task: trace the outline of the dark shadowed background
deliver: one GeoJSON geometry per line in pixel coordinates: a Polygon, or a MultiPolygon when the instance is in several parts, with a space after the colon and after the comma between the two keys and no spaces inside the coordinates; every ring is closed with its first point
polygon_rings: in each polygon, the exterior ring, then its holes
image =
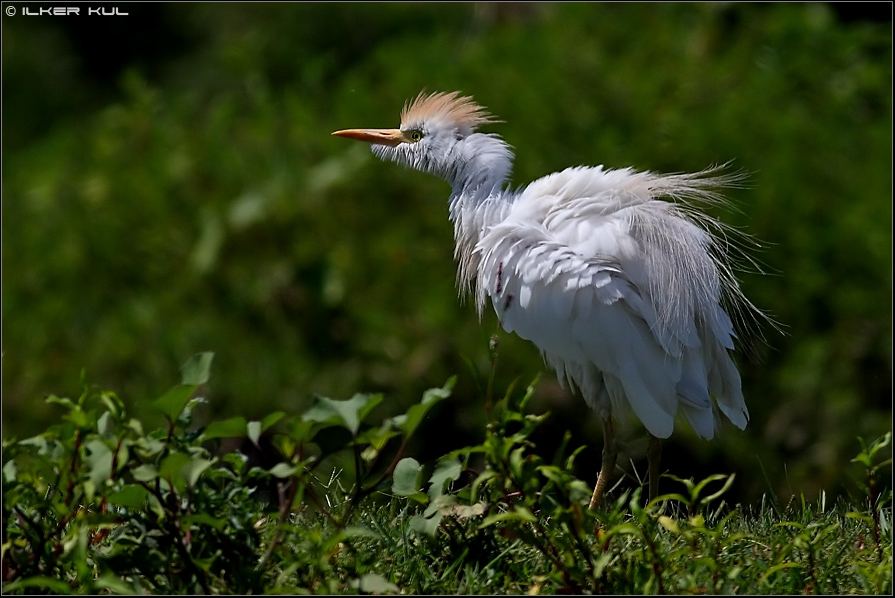
{"type": "MultiPolygon", "coordinates": [[[[401,412],[427,389],[458,374],[456,393],[434,412],[409,452],[423,461],[477,440],[486,415],[470,362],[484,377],[489,367],[488,339],[498,328],[492,311],[480,323],[470,302],[457,301],[445,182],[375,160],[367,148],[329,136],[340,127],[396,127],[402,103],[422,90],[459,90],[472,95],[506,123],[489,127],[517,149],[514,185],[578,164],[688,172],[729,160],[750,174],[749,185],[730,193],[738,210],[714,213],[761,240],[765,274],[743,273],[746,295],[786,327],[784,336],[765,326],[755,361],[739,357],[752,421],[744,433],[727,424],[720,438],[707,444],[681,425],[665,449],[663,466],[680,477],[737,471],[737,500],[753,501],[762,493],[842,493],[850,487],[858,435],[870,440],[892,428],[892,85],[891,4],[327,4],[117,4],[117,14],[80,16],[25,15],[52,4],[2,3],[2,436],[35,435],[59,416],[44,395],[79,395],[81,373],[138,408],[179,381],[178,367],[196,351],[216,352],[204,418],[302,411],[315,393],[344,399],[359,391],[385,391],[382,415],[401,412]]],[[[577,474],[593,481],[601,442],[596,416],[545,372],[530,409],[553,412],[538,446],[548,455],[568,428],[576,445],[587,444],[577,474]]],[[[524,386],[545,369],[533,345],[501,333],[496,387],[502,391],[516,378],[524,386]]],[[[644,441],[635,433],[628,452],[642,458],[644,441]]]]}

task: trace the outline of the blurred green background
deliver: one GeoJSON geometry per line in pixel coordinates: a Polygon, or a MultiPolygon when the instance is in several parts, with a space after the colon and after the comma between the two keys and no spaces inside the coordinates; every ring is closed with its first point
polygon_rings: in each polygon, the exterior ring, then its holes
{"type": "MultiPolygon", "coordinates": [[[[362,390],[386,392],[382,415],[397,413],[455,373],[460,376],[455,394],[435,414],[410,452],[423,460],[475,441],[484,422],[483,400],[466,360],[487,372],[489,336],[498,328],[492,311],[479,323],[471,303],[457,301],[446,183],[375,159],[367,148],[329,136],[337,128],[397,125],[401,105],[421,90],[459,90],[472,95],[506,123],[487,127],[517,148],[514,185],[578,164],[688,172],[729,160],[750,173],[749,186],[730,193],[739,209],[716,214],[760,239],[766,275],[743,273],[745,293],[786,327],[784,336],[767,327],[755,361],[739,357],[752,421],[744,433],[727,424],[718,440],[703,443],[683,424],[666,446],[663,466],[680,477],[737,471],[737,500],[755,500],[762,492],[839,494],[849,488],[858,436],[871,439],[892,428],[892,73],[891,5],[763,4],[213,4],[125,4],[126,17],[31,17],[19,14],[2,16],[2,436],[36,434],[59,415],[43,396],[78,394],[80,372],[138,407],[179,381],[178,367],[195,351],[215,351],[206,418],[301,411],[315,393],[342,399],[362,390]]],[[[575,445],[587,444],[577,474],[594,480],[601,441],[597,418],[545,373],[531,408],[554,412],[540,440],[546,453],[569,428],[575,445]]],[[[516,377],[524,385],[545,369],[533,345],[503,333],[496,384],[502,390],[516,377]]],[[[630,455],[643,456],[635,434],[630,455]]]]}

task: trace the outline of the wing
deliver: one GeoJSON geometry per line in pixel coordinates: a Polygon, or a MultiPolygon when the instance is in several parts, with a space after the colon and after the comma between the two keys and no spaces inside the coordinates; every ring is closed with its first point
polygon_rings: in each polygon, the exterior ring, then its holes
{"type": "Polygon", "coordinates": [[[489,295],[504,328],[534,342],[549,364],[582,391],[590,405],[600,408],[598,394],[607,394],[614,408],[629,405],[651,433],[660,438],[671,434],[675,415],[680,411],[702,437],[713,437],[715,426],[713,395],[723,413],[741,428],[749,418],[741,395],[739,375],[726,350],[732,348],[733,327],[719,303],[720,282],[717,268],[707,247],[712,237],[667,202],[656,200],[649,173],[578,168],[551,175],[532,184],[517,198],[505,220],[489,229],[476,246],[481,257],[478,284],[480,306],[489,295]]]}

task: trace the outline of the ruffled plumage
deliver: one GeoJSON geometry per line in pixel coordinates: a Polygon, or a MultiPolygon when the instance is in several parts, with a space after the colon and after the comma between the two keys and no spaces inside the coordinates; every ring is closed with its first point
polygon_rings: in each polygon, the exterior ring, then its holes
{"type": "MultiPolygon", "coordinates": [[[[401,113],[400,143],[377,142],[399,138],[392,132],[341,131],[336,133],[372,142],[375,155],[441,177],[452,185],[448,211],[454,224],[460,288],[473,293],[480,315],[489,298],[504,329],[533,342],[562,381],[568,381],[601,416],[604,424],[603,466],[590,505],[594,506],[604,491],[616,457],[613,421],[632,411],[655,439],[669,437],[680,414],[703,439],[714,437],[721,413],[742,430],[750,418],[742,393],[740,376],[730,354],[737,336],[728,310],[737,318],[763,315],[745,298],[733,273],[732,250],[741,234],[699,211],[700,203],[725,203],[713,189],[736,184],[740,178],[714,167],[698,173],[662,175],[625,168],[574,167],[544,177],[515,192],[506,187],[514,156],[509,147],[499,136],[475,131],[479,126],[497,121],[471,98],[452,93],[419,94],[401,113]]],[[[650,448],[650,496],[658,483],[658,449],[650,448]]]]}

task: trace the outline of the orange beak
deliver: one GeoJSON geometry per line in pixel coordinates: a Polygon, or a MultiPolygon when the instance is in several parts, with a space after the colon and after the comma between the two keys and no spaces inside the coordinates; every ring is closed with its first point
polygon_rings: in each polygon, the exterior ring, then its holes
{"type": "Polygon", "coordinates": [[[395,146],[408,141],[405,136],[403,131],[399,129],[347,129],[333,132],[332,135],[349,139],[367,142],[373,144],[395,146]]]}

